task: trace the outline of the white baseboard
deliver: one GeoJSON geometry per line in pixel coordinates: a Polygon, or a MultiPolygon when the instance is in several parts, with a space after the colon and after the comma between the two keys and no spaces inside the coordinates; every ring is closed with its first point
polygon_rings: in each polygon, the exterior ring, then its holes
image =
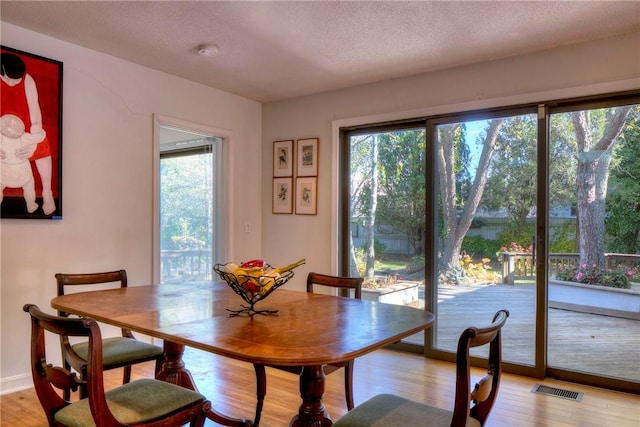
{"type": "Polygon", "coordinates": [[[29,373],[19,375],[0,379],[0,396],[24,390],[33,387],[32,375],[29,373]]]}

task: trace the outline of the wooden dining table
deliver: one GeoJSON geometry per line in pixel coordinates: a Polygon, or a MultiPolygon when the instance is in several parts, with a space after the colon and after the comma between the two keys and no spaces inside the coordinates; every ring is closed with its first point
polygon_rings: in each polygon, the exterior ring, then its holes
{"type": "MultiPolygon", "coordinates": [[[[429,328],[434,323],[434,315],[421,309],[342,297],[288,290],[281,287],[257,304],[257,308],[278,311],[273,314],[250,314],[232,315],[231,311],[241,307],[244,301],[223,282],[208,281],[150,285],[68,294],[54,298],[50,303],[53,308],[164,340],[165,360],[158,378],[196,390],[196,385],[182,359],[185,346],[191,347],[254,364],[271,365],[303,366],[300,382],[301,404],[298,413],[294,415],[289,426],[329,426],[333,423],[322,402],[325,388],[323,365],[351,360],[429,328]]],[[[251,421],[228,417],[212,409],[208,417],[219,424],[230,426],[251,426],[251,421]]]]}

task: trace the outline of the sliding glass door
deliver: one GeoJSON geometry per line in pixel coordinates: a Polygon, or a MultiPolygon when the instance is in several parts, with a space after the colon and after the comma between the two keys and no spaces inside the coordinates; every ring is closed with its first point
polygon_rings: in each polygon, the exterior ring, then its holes
{"type": "Polygon", "coordinates": [[[550,170],[556,171],[557,181],[550,184],[550,197],[554,202],[554,219],[549,248],[548,366],[552,368],[573,371],[579,374],[613,378],[640,383],[640,247],[640,105],[632,104],[601,108],[586,108],[580,105],[553,111],[550,117],[550,170]]]}
{"type": "Polygon", "coordinates": [[[533,269],[537,207],[537,115],[535,110],[509,112],[477,118],[452,117],[434,120],[431,135],[435,145],[435,198],[437,202],[434,282],[437,302],[433,308],[437,315],[433,346],[439,350],[455,352],[459,333],[468,326],[489,324],[494,313],[500,309],[507,309],[512,314],[503,331],[504,338],[503,353],[504,359],[523,365],[534,365],[536,294],[536,277],[533,269]]]}
{"type": "Polygon", "coordinates": [[[436,324],[426,333],[407,338],[397,346],[452,361],[460,332],[469,325],[487,325],[496,311],[505,308],[512,314],[503,332],[503,355],[506,369],[523,375],[547,376],[628,391],[638,390],[640,380],[640,138],[640,93],[606,96],[435,117],[417,121],[342,129],[340,152],[340,274],[365,277],[365,298],[387,303],[408,305],[436,313],[436,324]]]}

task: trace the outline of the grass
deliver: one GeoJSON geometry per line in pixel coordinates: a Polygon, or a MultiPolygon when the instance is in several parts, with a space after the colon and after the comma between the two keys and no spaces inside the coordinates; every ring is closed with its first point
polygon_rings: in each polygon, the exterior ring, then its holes
{"type": "Polygon", "coordinates": [[[383,259],[379,260],[376,260],[375,265],[375,271],[392,271],[401,270],[405,268],[409,262],[409,260],[388,260],[383,259]]]}

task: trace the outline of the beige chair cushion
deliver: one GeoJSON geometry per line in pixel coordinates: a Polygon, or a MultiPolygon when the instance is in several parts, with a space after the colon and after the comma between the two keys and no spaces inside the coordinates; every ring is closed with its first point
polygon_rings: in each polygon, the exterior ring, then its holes
{"type": "MultiPolygon", "coordinates": [[[[108,406],[116,419],[123,424],[134,424],[157,419],[194,403],[205,399],[203,395],[185,388],[166,382],[150,379],[140,379],[108,391],[105,394],[108,406]]],[[[88,399],[83,399],[62,409],[55,414],[55,420],[69,427],[92,427],[96,426],[90,411],[88,399]]]]}
{"type": "MultiPolygon", "coordinates": [[[[387,394],[380,394],[359,405],[333,424],[333,427],[402,427],[411,426],[450,427],[453,412],[412,401],[398,396],[387,394]]],[[[480,427],[480,423],[476,419],[468,418],[467,427],[480,427]]]]}

